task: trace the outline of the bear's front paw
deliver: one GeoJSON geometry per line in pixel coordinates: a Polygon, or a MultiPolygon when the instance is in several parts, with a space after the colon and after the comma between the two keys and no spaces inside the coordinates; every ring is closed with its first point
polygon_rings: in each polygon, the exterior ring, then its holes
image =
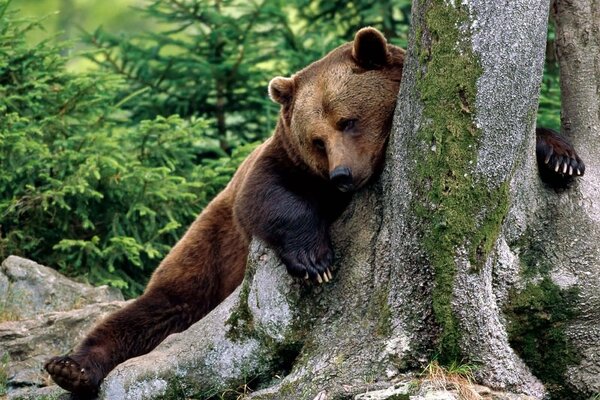
{"type": "Polygon", "coordinates": [[[317,243],[307,247],[295,248],[291,248],[280,251],[279,255],[289,274],[296,277],[300,277],[311,280],[318,283],[329,282],[333,277],[330,268],[333,261],[334,254],[331,245],[328,240],[324,240],[320,243],[317,243]]]}
{"type": "Polygon", "coordinates": [[[536,128],[536,156],[542,180],[554,186],[561,186],[568,183],[572,177],[581,176],[585,173],[585,166],[583,162],[576,152],[573,146],[557,133],[551,129],[543,128],[536,128]]]}
{"type": "Polygon", "coordinates": [[[97,393],[99,384],[101,380],[101,374],[82,360],[78,361],[68,356],[54,357],[45,363],[44,367],[51,376],[55,383],[64,389],[73,393],[83,398],[94,397],[97,393]]]}

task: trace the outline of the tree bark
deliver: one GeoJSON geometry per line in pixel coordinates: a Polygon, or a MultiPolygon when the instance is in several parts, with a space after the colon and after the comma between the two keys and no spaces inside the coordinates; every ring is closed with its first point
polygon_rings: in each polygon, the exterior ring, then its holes
{"type": "Polygon", "coordinates": [[[566,381],[570,389],[590,396],[600,392],[600,322],[598,318],[600,311],[600,244],[598,239],[600,235],[600,178],[598,174],[600,167],[600,3],[596,0],[558,0],[553,3],[552,11],[556,28],[556,47],[560,68],[561,94],[561,118],[562,132],[575,146],[586,164],[586,174],[568,194],[559,193],[548,196],[545,232],[555,232],[545,239],[544,249],[549,262],[553,266],[552,277],[562,288],[574,288],[577,292],[576,316],[567,323],[566,334],[576,356],[573,362],[567,366],[566,381]]]}
{"type": "MultiPolygon", "coordinates": [[[[467,6],[455,7],[433,2],[414,2],[413,21],[416,37],[412,43],[402,87],[388,162],[387,177],[391,182],[388,215],[384,216],[395,242],[389,252],[396,258],[391,265],[402,268],[392,275],[411,280],[420,270],[419,283],[433,286],[427,290],[433,313],[431,320],[421,319],[423,330],[432,332],[431,326],[439,326],[433,341],[422,346],[450,361],[468,360],[478,366],[478,378],[490,385],[539,396],[544,392],[541,385],[510,347],[501,310],[519,273],[518,258],[508,245],[523,235],[536,210],[539,185],[536,175],[533,153],[534,140],[532,134],[537,97],[542,70],[548,4],[544,1],[499,3],[472,0],[467,6]]],[[[411,283],[395,281],[405,288],[411,283]]]]}
{"type": "MultiPolygon", "coordinates": [[[[388,386],[406,371],[415,371],[434,358],[444,362],[464,362],[475,365],[478,379],[488,385],[542,398],[546,390],[538,378],[554,384],[553,379],[532,374],[550,363],[527,360],[531,345],[542,353],[546,326],[559,336],[567,329],[568,339],[577,339],[578,324],[594,327],[593,335],[582,339],[583,349],[596,350],[598,321],[553,315],[556,309],[575,308],[581,315],[594,316],[598,302],[598,246],[579,225],[596,228],[599,220],[584,187],[599,180],[590,172],[575,191],[557,193],[544,187],[537,176],[534,152],[534,124],[544,56],[548,2],[544,0],[513,0],[509,2],[420,0],[413,3],[412,32],[385,168],[380,180],[358,194],[331,231],[337,256],[334,283],[310,287],[289,277],[270,250],[256,242],[252,245],[246,277],[240,288],[208,316],[183,333],[171,336],[151,354],[124,362],[109,375],[102,386],[101,398],[164,398],[169,395],[202,398],[251,387],[257,390],[247,396],[257,399],[311,399],[320,394],[329,399],[348,398],[359,392],[388,386]],[[572,305],[565,291],[580,284],[583,295],[572,305]]],[[[587,394],[598,388],[591,378],[581,375],[581,368],[598,368],[598,360],[588,356],[587,364],[555,359],[571,377],[572,386],[587,394]]],[[[597,143],[582,152],[586,160],[598,159],[597,143]]],[[[557,357],[571,354],[561,346],[557,357]]]]}

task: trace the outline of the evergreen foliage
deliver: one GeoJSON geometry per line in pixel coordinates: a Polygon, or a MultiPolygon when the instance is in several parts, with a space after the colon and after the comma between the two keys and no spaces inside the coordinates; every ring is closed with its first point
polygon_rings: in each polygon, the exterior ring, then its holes
{"type": "Polygon", "coordinates": [[[85,74],[74,74],[64,71],[65,60],[60,54],[62,47],[45,42],[29,47],[24,40],[25,33],[37,25],[8,14],[5,5],[0,10],[0,171],[0,258],[16,253],[56,267],[69,275],[82,276],[96,284],[107,283],[123,289],[131,296],[139,293],[151,271],[206,203],[224,186],[249,148],[240,148],[234,155],[211,160],[198,160],[198,155],[215,146],[214,141],[202,135],[207,127],[206,121],[197,118],[161,117],[129,125],[129,114],[120,108],[137,94],[123,98],[126,87],[120,77],[101,71],[85,74]]]}
{"type": "Polygon", "coordinates": [[[285,18],[281,22],[283,29],[276,34],[282,39],[279,58],[284,58],[287,68],[287,75],[302,68],[311,62],[321,57],[333,48],[351,40],[358,29],[367,26],[372,26],[382,31],[391,43],[406,48],[408,40],[411,0],[387,0],[383,1],[363,0],[346,1],[338,0],[333,1],[315,0],[296,0],[292,2],[281,2],[285,9],[285,18]]]}
{"type": "Polygon", "coordinates": [[[559,74],[559,67],[555,52],[555,27],[553,21],[550,21],[548,27],[547,49],[540,95],[539,102],[539,108],[537,118],[537,125],[553,129],[557,131],[561,131],[561,120],[560,116],[561,104],[561,98],[559,74]]]}
{"type": "Polygon", "coordinates": [[[158,33],[151,32],[130,36],[119,35],[100,29],[85,39],[98,50],[89,55],[95,62],[125,78],[132,90],[149,89],[126,106],[132,113],[132,120],[137,121],[161,115],[199,116],[211,121],[209,135],[219,141],[221,150],[228,151],[241,143],[265,138],[272,132],[278,107],[267,99],[266,90],[267,82],[276,75],[289,75],[324,55],[332,48],[349,40],[360,26],[373,25],[384,29],[393,40],[407,37],[410,0],[334,2],[300,0],[295,2],[276,0],[153,0],[149,6],[139,11],[155,21],[162,31],[158,33]]]}
{"type": "Polygon", "coordinates": [[[100,29],[87,38],[98,50],[92,56],[95,61],[125,78],[132,90],[149,89],[125,106],[132,111],[133,122],[155,117],[176,114],[182,117],[197,116],[208,118],[213,122],[207,132],[218,141],[221,151],[229,151],[243,141],[252,141],[264,137],[273,128],[277,108],[266,96],[266,84],[273,73],[264,65],[277,58],[272,34],[280,9],[270,2],[206,0],[198,1],[174,0],[156,0],[140,12],[157,20],[164,29],[159,33],[150,32],[132,37],[121,37],[100,29]]]}

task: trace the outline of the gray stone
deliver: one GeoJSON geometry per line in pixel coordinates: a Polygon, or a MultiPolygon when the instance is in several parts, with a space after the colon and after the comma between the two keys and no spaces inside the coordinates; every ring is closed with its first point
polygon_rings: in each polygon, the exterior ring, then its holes
{"type": "Polygon", "coordinates": [[[25,319],[34,317],[39,314],[51,311],[63,311],[82,307],[89,304],[123,300],[123,296],[118,289],[105,286],[97,287],[73,281],[63,276],[54,270],[23,258],[15,256],[10,256],[0,265],[0,319],[25,319]]]}
{"type": "Polygon", "coordinates": [[[47,400],[72,400],[72,396],[56,385],[50,385],[52,386],[38,387],[22,387],[11,390],[7,396],[7,400],[38,400],[42,399],[47,400]]]}
{"type": "Polygon", "coordinates": [[[67,353],[78,343],[98,320],[122,307],[125,303],[119,290],[105,286],[98,288],[71,280],[52,269],[20,257],[10,256],[0,265],[0,322],[0,353],[0,357],[7,357],[8,399],[34,399],[42,397],[57,398],[64,391],[53,384],[48,375],[43,370],[43,363],[50,357],[67,353]]]}
{"type": "Polygon", "coordinates": [[[399,396],[406,396],[410,393],[411,385],[410,383],[405,383],[398,386],[392,386],[386,389],[373,391],[370,391],[366,393],[359,394],[354,397],[355,400],[386,400],[392,398],[396,399],[399,396]]]}
{"type": "Polygon", "coordinates": [[[534,397],[507,392],[498,392],[494,391],[488,387],[480,385],[464,383],[460,390],[451,383],[446,383],[423,378],[417,380],[413,378],[408,377],[388,388],[379,390],[372,390],[354,396],[354,400],[396,400],[400,399],[413,400],[456,400],[468,398],[471,399],[492,400],[535,400],[534,397]]]}
{"type": "MultiPolygon", "coordinates": [[[[8,378],[9,398],[21,398],[29,389],[47,386],[52,384],[48,374],[43,369],[44,362],[50,357],[68,353],[75,344],[79,342],[95,323],[100,319],[124,306],[128,302],[120,301],[92,304],[76,310],[53,312],[43,314],[31,319],[16,321],[6,321],[0,324],[0,353],[8,355],[8,378]]],[[[54,389],[61,391],[55,385],[54,389]]]]}
{"type": "Polygon", "coordinates": [[[432,390],[434,391],[429,391],[422,395],[411,396],[410,400],[459,400],[459,394],[454,392],[443,390],[432,390]]]}

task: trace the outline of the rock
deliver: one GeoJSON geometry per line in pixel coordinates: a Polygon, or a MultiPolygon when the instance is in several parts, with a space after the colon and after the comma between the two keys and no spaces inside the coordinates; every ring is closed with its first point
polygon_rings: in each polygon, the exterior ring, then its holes
{"type": "Polygon", "coordinates": [[[72,400],[72,396],[67,392],[56,385],[50,385],[52,386],[40,387],[27,387],[17,388],[10,391],[6,400],[72,400]]]}
{"type": "Polygon", "coordinates": [[[329,400],[325,391],[322,391],[317,394],[317,396],[312,400],[329,400]]]}
{"type": "Polygon", "coordinates": [[[423,396],[414,396],[410,397],[410,400],[460,400],[458,393],[452,391],[440,390],[427,391],[423,396]]]}
{"type": "MultiPolygon", "coordinates": [[[[85,334],[98,320],[124,306],[128,302],[120,301],[113,302],[92,304],[76,310],[45,313],[33,319],[17,321],[7,321],[0,324],[0,351],[4,354],[8,354],[9,362],[7,368],[9,398],[25,397],[26,389],[47,386],[52,384],[48,374],[43,369],[43,364],[50,357],[67,353],[85,334]]],[[[31,398],[36,398],[30,393],[31,398]]]]}
{"type": "Polygon", "coordinates": [[[412,383],[408,382],[401,385],[390,386],[390,388],[381,390],[371,391],[367,393],[359,394],[354,397],[354,400],[376,400],[399,399],[409,399],[409,394],[411,393],[412,383]]]}
{"type": "Polygon", "coordinates": [[[485,386],[475,384],[473,385],[472,386],[473,390],[476,392],[481,396],[489,396],[493,394],[492,390],[489,388],[485,386]]]}
{"type": "Polygon", "coordinates": [[[79,342],[98,320],[115,311],[127,304],[119,290],[105,286],[97,287],[72,281],[53,270],[29,260],[14,256],[10,256],[0,266],[0,322],[0,343],[0,373],[6,373],[7,378],[8,399],[28,399],[51,398],[56,399],[68,396],[65,391],[54,385],[49,376],[43,369],[43,363],[50,357],[67,353],[79,342]]]}
{"type": "Polygon", "coordinates": [[[122,301],[123,297],[119,290],[105,286],[97,287],[72,281],[54,270],[23,258],[15,256],[10,256],[0,265],[0,320],[21,319],[32,318],[44,312],[69,310],[100,302],[122,301]]]}
{"type": "Polygon", "coordinates": [[[353,400],[457,400],[461,399],[500,400],[536,400],[534,397],[505,392],[497,392],[485,386],[465,383],[460,389],[452,384],[448,383],[445,389],[443,383],[438,381],[423,378],[417,379],[408,377],[386,389],[371,391],[356,395],[353,400]]]}

